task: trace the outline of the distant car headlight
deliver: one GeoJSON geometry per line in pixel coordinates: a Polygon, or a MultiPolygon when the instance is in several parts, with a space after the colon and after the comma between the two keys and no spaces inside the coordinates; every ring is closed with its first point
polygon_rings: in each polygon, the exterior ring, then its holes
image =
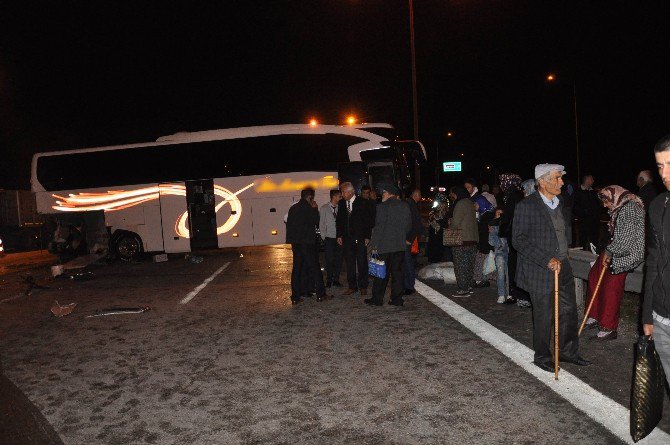
{"type": "Polygon", "coordinates": [[[432,208],[434,208],[438,207],[439,203],[438,201],[434,201],[432,205],[432,208]]]}

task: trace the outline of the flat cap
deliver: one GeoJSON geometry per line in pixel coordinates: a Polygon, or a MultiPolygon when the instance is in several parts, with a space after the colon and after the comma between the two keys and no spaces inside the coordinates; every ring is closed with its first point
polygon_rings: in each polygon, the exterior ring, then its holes
{"type": "Polygon", "coordinates": [[[393,195],[397,195],[401,194],[399,188],[395,185],[389,182],[386,182],[378,184],[378,188],[382,191],[385,191],[393,195]]]}
{"type": "Polygon", "coordinates": [[[562,176],[566,173],[563,165],[557,164],[550,164],[544,163],[546,164],[539,164],[535,166],[535,178],[536,180],[548,173],[556,171],[561,172],[562,176]]]}

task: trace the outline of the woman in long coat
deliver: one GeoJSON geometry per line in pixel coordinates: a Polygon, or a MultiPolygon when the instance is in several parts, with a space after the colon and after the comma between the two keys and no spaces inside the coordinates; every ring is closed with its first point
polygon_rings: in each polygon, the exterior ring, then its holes
{"type": "Polygon", "coordinates": [[[451,296],[456,297],[469,297],[473,292],[472,287],[474,283],[473,275],[479,238],[475,206],[465,188],[461,186],[458,186],[453,189],[453,194],[456,199],[456,203],[454,207],[453,216],[450,223],[450,228],[461,231],[463,245],[452,247],[453,255],[454,269],[458,290],[451,296]]]}
{"type": "Polygon", "coordinates": [[[645,214],[644,205],[640,198],[631,192],[617,185],[611,185],[602,189],[598,194],[599,198],[608,211],[610,218],[608,229],[611,237],[610,242],[591,269],[588,281],[588,296],[592,295],[602,270],[606,269],[598,292],[588,317],[586,326],[592,328],[599,327],[600,329],[595,338],[602,340],[611,340],[617,337],[621,301],[623,296],[627,273],[641,264],[644,259],[645,221],[645,214]]]}

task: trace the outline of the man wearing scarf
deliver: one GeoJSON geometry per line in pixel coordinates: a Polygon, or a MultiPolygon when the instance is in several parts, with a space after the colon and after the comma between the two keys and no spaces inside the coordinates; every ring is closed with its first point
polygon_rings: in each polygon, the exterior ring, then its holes
{"type": "Polygon", "coordinates": [[[513,243],[518,252],[518,261],[516,275],[517,285],[529,292],[533,306],[533,336],[534,364],[548,372],[554,372],[554,362],[550,349],[552,339],[554,316],[554,272],[558,271],[559,300],[560,314],[558,326],[559,330],[560,361],[586,366],[591,363],[579,356],[578,322],[574,278],[570,264],[567,258],[568,251],[567,222],[564,218],[562,204],[559,197],[563,183],[564,166],[555,164],[540,164],[535,167],[535,175],[538,185],[538,191],[522,201],[516,206],[513,224],[513,243]]]}

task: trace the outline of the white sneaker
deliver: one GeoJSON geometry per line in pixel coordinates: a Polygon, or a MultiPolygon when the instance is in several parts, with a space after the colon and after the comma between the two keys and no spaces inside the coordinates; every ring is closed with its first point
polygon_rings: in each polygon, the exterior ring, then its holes
{"type": "Polygon", "coordinates": [[[497,303],[500,304],[504,303],[506,299],[506,297],[504,296],[499,296],[497,300],[497,303]]]}

